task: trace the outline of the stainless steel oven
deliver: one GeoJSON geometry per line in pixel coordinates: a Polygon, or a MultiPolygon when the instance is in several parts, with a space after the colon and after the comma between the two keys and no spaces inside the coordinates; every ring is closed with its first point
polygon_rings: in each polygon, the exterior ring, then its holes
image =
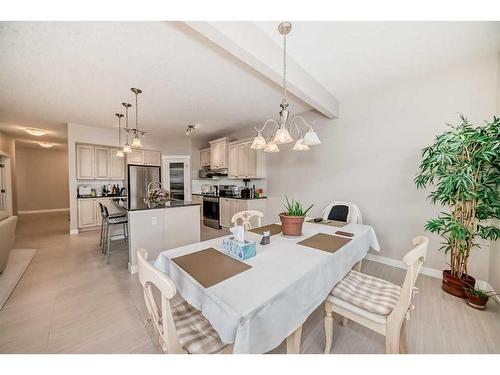
{"type": "Polygon", "coordinates": [[[220,212],[219,207],[219,198],[212,196],[203,196],[203,223],[208,226],[213,228],[220,229],[219,216],[220,212]]]}

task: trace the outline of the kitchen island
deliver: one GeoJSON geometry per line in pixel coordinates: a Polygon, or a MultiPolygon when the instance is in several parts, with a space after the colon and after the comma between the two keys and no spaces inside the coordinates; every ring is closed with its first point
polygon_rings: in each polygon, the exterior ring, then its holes
{"type": "Polygon", "coordinates": [[[174,248],[198,242],[200,241],[200,210],[199,203],[173,200],[168,202],[163,207],[150,207],[146,204],[142,202],[132,202],[125,199],[114,199],[113,202],[116,207],[126,212],[128,219],[128,230],[129,236],[128,240],[129,256],[128,270],[132,274],[137,272],[137,250],[143,248],[147,250],[150,259],[155,259],[160,252],[174,248]]]}

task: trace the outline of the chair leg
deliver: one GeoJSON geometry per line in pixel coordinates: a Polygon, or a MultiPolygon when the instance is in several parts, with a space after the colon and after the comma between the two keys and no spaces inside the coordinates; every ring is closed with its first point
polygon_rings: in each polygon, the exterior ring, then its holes
{"type": "Polygon", "coordinates": [[[400,342],[401,329],[400,325],[399,327],[395,325],[387,325],[386,332],[386,354],[399,354],[400,352],[400,342]]]}
{"type": "Polygon", "coordinates": [[[361,272],[362,264],[362,260],[359,261],[359,262],[354,265],[353,270],[358,271],[356,272],[361,272]]]}
{"type": "Polygon", "coordinates": [[[324,319],[325,327],[325,354],[329,354],[331,350],[332,346],[333,338],[333,326],[334,322],[333,317],[333,305],[327,301],[326,303],[325,301],[325,310],[326,314],[324,319]]]}
{"type": "Polygon", "coordinates": [[[300,346],[302,329],[302,325],[300,325],[291,335],[287,337],[286,342],[287,350],[287,354],[300,354],[300,346]]]}
{"type": "Polygon", "coordinates": [[[107,227],[107,260],[107,264],[109,264],[110,256],[110,238],[111,240],[110,231],[111,227],[109,224],[107,227]]]}
{"type": "Polygon", "coordinates": [[[103,236],[103,232],[104,220],[101,220],[101,226],[100,235],[100,239],[99,246],[101,247],[101,251],[102,253],[102,248],[103,236]]]}
{"type": "Polygon", "coordinates": [[[108,221],[104,220],[103,225],[103,237],[101,249],[101,252],[104,256],[106,253],[107,235],[107,222],[108,221]]]}

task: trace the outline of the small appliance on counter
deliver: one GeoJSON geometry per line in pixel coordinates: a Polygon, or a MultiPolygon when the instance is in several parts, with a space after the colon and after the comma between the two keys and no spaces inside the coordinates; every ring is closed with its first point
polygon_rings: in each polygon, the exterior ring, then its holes
{"type": "Polygon", "coordinates": [[[79,185],[78,188],[78,197],[91,197],[92,195],[92,190],[93,190],[90,185],[79,185]]]}
{"type": "Polygon", "coordinates": [[[219,196],[222,197],[235,197],[236,195],[236,185],[220,185],[218,186],[219,196]]]}
{"type": "Polygon", "coordinates": [[[211,195],[213,194],[213,190],[212,185],[204,184],[205,185],[201,185],[201,194],[204,195],[211,195]]]}

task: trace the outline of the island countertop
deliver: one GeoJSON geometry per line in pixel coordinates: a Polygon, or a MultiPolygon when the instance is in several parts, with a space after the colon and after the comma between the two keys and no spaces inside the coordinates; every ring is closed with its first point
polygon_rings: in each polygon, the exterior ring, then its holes
{"type": "Polygon", "coordinates": [[[112,200],[114,204],[115,204],[122,209],[129,211],[155,210],[161,209],[172,208],[184,207],[189,206],[199,205],[201,204],[189,201],[174,200],[166,202],[164,206],[154,207],[150,207],[142,201],[130,201],[127,199],[121,198],[117,198],[112,200]]]}

